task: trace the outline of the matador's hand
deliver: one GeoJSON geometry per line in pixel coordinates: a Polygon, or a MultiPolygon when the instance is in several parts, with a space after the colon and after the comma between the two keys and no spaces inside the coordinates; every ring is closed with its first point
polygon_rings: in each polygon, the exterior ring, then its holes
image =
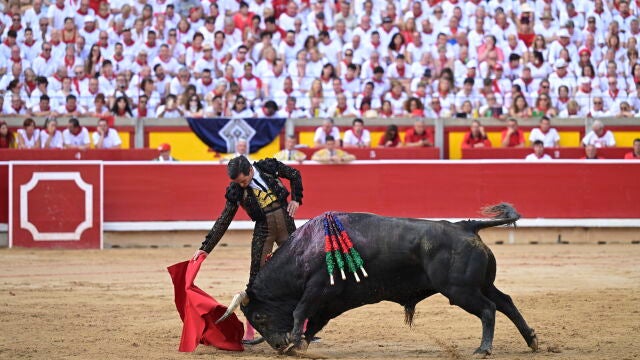
{"type": "Polygon", "coordinates": [[[207,257],[208,253],[200,249],[196,251],[192,259],[194,261],[196,261],[200,256],[207,257]]]}
{"type": "Polygon", "coordinates": [[[295,214],[299,206],[300,206],[298,202],[296,201],[292,201],[288,204],[287,211],[291,217],[294,217],[295,214]]]}

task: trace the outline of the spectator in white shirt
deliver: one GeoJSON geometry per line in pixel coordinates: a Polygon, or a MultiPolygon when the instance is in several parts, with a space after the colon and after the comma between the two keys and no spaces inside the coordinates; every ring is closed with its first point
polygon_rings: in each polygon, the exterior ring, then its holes
{"type": "Polygon", "coordinates": [[[544,145],[542,141],[540,140],[536,140],[533,144],[533,153],[530,154],[525,157],[526,162],[527,161],[535,161],[548,160],[552,160],[552,159],[549,155],[544,153],[544,145]]]}
{"type": "Polygon", "coordinates": [[[95,148],[100,149],[117,149],[121,148],[122,142],[116,130],[109,127],[107,120],[103,119],[99,119],[96,131],[93,133],[92,138],[95,148]]]}
{"type": "Polygon", "coordinates": [[[364,124],[363,119],[357,118],[352,121],[352,129],[347,130],[344,135],[343,142],[343,147],[351,147],[366,148],[370,147],[371,143],[370,133],[368,129],[364,129],[364,124]]]}
{"type": "Polygon", "coordinates": [[[547,116],[543,116],[540,121],[539,127],[532,129],[528,140],[532,143],[536,141],[542,141],[545,147],[559,147],[559,143],[560,139],[559,135],[556,129],[551,127],[550,120],[547,116]]]}
{"type": "Polygon", "coordinates": [[[604,124],[599,120],[595,120],[592,125],[592,131],[587,134],[582,140],[582,145],[585,146],[589,145],[593,145],[598,148],[603,147],[615,147],[616,144],[614,136],[612,132],[604,128],[604,124]]]}
{"type": "Polygon", "coordinates": [[[326,142],[326,136],[333,136],[335,140],[340,138],[340,132],[338,127],[334,126],[334,123],[332,119],[325,119],[320,127],[317,128],[315,132],[313,141],[315,147],[323,147],[326,142]]]}
{"type": "Polygon", "coordinates": [[[67,128],[62,133],[63,142],[64,148],[80,149],[84,150],[89,148],[90,142],[89,132],[86,127],[80,126],[79,122],[77,118],[69,119],[67,128]]]}
{"type": "Polygon", "coordinates": [[[62,134],[57,128],[57,121],[53,118],[47,118],[45,122],[44,129],[40,133],[40,137],[41,147],[44,149],[62,149],[63,145],[63,139],[62,134]]]}

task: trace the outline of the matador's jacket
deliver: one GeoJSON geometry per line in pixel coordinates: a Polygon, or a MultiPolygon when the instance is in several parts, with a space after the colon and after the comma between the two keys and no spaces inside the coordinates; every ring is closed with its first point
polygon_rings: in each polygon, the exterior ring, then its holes
{"type": "MultiPolygon", "coordinates": [[[[266,238],[270,234],[266,219],[264,199],[259,197],[251,187],[243,188],[235,182],[231,182],[226,191],[226,202],[225,207],[212,228],[205,238],[200,249],[210,253],[220,240],[228,228],[237,211],[239,206],[243,207],[251,219],[256,222],[253,232],[249,286],[260,268],[261,256],[266,238]]],[[[289,193],[279,178],[289,179],[291,191],[291,200],[302,204],[303,191],[302,180],[299,171],[275,159],[270,158],[254,162],[253,166],[258,170],[270,193],[270,197],[284,209],[281,213],[285,218],[288,233],[291,234],[295,229],[294,219],[286,212],[289,193]]]]}

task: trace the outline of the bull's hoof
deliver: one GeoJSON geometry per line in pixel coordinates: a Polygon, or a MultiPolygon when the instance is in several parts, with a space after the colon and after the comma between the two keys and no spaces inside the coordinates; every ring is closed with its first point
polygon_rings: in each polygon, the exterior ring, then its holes
{"type": "Polygon", "coordinates": [[[530,339],[528,343],[528,345],[532,350],[533,352],[537,352],[539,348],[537,336],[534,330],[535,329],[531,329],[530,339]]]}
{"type": "Polygon", "coordinates": [[[486,348],[480,347],[474,351],[474,355],[476,355],[480,357],[481,358],[491,355],[492,351],[492,349],[490,348],[486,348]]]}

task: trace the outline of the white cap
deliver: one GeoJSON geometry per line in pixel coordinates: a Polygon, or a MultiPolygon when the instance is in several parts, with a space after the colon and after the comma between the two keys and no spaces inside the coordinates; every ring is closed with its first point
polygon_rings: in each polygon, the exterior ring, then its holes
{"type": "Polygon", "coordinates": [[[579,82],[579,84],[591,84],[591,79],[588,77],[580,77],[579,82]]]}
{"type": "Polygon", "coordinates": [[[533,12],[533,10],[531,6],[527,3],[524,3],[521,7],[520,9],[522,13],[533,12]]]}
{"type": "Polygon", "coordinates": [[[476,68],[477,66],[477,62],[474,60],[469,60],[467,63],[466,67],[469,68],[476,68]]]}
{"type": "Polygon", "coordinates": [[[570,37],[568,30],[565,28],[563,28],[558,31],[558,36],[561,37],[570,37]]]}
{"type": "Polygon", "coordinates": [[[554,65],[556,69],[561,68],[563,68],[567,66],[567,62],[564,59],[560,58],[556,60],[554,65]]]}
{"type": "Polygon", "coordinates": [[[87,22],[95,22],[95,17],[92,15],[86,15],[84,18],[84,20],[85,24],[87,22]]]}

